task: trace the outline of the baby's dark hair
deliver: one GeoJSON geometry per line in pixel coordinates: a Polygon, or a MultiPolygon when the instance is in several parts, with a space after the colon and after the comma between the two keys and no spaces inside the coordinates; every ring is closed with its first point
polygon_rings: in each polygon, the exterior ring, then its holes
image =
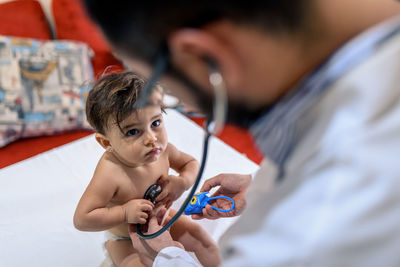
{"type": "MultiPolygon", "coordinates": [[[[146,83],[146,80],[133,72],[128,71],[121,73],[114,73],[108,74],[99,79],[89,93],[86,102],[86,114],[88,122],[98,133],[105,134],[109,123],[113,120],[121,130],[120,124],[123,120],[138,109],[135,104],[139,98],[146,83]]],[[[157,85],[157,89],[162,93],[161,87],[157,85]]]]}

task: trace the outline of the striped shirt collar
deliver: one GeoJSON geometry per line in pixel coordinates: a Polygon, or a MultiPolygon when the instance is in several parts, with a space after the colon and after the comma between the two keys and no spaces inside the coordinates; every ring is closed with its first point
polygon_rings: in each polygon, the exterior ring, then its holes
{"type": "Polygon", "coordinates": [[[301,117],[306,115],[309,110],[337,80],[370,56],[378,49],[381,44],[400,32],[400,16],[382,23],[366,31],[348,42],[331,55],[323,64],[300,82],[295,88],[261,116],[251,127],[250,130],[256,141],[261,152],[275,163],[280,171],[280,178],[283,174],[284,164],[295,148],[302,135],[307,133],[299,130],[303,127],[301,117]]]}

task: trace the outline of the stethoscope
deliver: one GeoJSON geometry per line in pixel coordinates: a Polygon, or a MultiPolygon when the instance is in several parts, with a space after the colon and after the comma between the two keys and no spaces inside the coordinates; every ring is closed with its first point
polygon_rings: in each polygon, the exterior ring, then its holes
{"type": "MultiPolygon", "coordinates": [[[[202,177],[204,170],[208,152],[208,146],[210,137],[219,133],[224,126],[227,112],[227,98],[225,85],[222,76],[213,62],[207,61],[209,68],[209,81],[213,89],[214,94],[213,109],[213,119],[208,118],[205,127],[205,131],[203,143],[203,151],[199,171],[195,181],[190,192],[178,211],[171,219],[171,220],[158,231],[151,234],[143,234],[140,228],[141,224],[137,224],[136,232],[142,239],[151,239],[160,235],[168,229],[182,214],[190,202],[196,191],[202,177]]],[[[167,61],[166,56],[160,56],[157,60],[152,74],[147,84],[139,101],[140,101],[139,105],[143,105],[151,95],[153,87],[154,87],[158,79],[165,70],[167,66],[167,61]]],[[[144,199],[148,199],[155,203],[155,198],[160,194],[162,189],[159,185],[155,184],[148,188],[144,196],[144,199]]]]}

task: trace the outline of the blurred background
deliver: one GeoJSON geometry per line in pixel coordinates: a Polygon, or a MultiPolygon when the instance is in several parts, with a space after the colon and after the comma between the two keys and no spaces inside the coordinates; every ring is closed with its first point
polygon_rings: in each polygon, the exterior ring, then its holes
{"type": "MultiPolygon", "coordinates": [[[[94,133],[86,122],[84,100],[91,83],[105,73],[123,71],[125,67],[122,60],[115,57],[99,31],[89,19],[79,0],[22,0],[14,1],[0,0],[0,168],[2,168],[62,145],[94,133]]],[[[257,164],[261,162],[262,156],[255,147],[252,139],[247,131],[227,125],[218,137],[223,141],[257,164]]],[[[180,112],[202,126],[205,118],[171,97],[165,99],[180,112]]]]}

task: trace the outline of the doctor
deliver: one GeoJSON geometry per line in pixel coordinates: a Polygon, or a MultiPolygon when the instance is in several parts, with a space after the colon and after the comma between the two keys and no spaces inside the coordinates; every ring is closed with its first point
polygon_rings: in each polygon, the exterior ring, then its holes
{"type": "MultiPolygon", "coordinates": [[[[208,113],[211,106],[212,87],[208,81],[211,60],[221,74],[229,97],[229,121],[249,128],[258,143],[259,148],[270,161],[265,161],[253,181],[247,176],[222,174],[209,180],[202,189],[207,189],[219,185],[223,193],[235,197],[239,204],[232,216],[243,214],[219,241],[224,266],[400,266],[400,17],[400,4],[392,0],[322,0],[208,1],[113,1],[85,0],[87,9],[116,51],[137,71],[149,77],[152,67],[159,67],[161,55],[167,55],[168,68],[163,81],[172,92],[189,104],[195,104],[208,113]]],[[[135,233],[131,235],[134,247],[154,260],[154,266],[199,266],[188,254],[174,243],[167,232],[156,239],[143,241],[135,233]]],[[[216,219],[224,215],[206,208],[198,218],[216,219]]],[[[160,228],[155,218],[151,218],[149,227],[153,230],[160,228]]]]}

